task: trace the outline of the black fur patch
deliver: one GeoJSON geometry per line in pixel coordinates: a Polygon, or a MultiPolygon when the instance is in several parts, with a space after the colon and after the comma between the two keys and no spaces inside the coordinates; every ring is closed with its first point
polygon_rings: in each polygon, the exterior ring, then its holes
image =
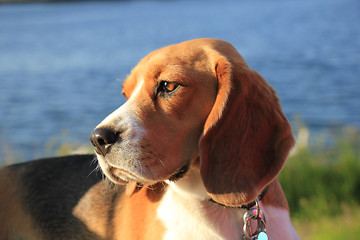
{"type": "Polygon", "coordinates": [[[43,159],[14,165],[9,167],[15,174],[19,174],[22,180],[20,186],[24,206],[24,210],[28,212],[33,218],[36,224],[42,231],[44,235],[52,239],[80,239],[85,232],[90,237],[87,239],[98,239],[97,235],[89,231],[84,224],[72,214],[74,208],[85,193],[96,184],[102,180],[102,176],[100,172],[96,171],[97,164],[93,155],[80,155],[78,156],[73,156],[43,159]]]}

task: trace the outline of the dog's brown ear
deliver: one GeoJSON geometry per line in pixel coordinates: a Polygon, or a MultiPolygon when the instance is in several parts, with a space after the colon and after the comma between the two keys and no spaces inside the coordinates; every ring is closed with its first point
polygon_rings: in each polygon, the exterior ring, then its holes
{"type": "Polygon", "coordinates": [[[216,100],[205,124],[203,135],[200,140],[200,169],[203,182],[208,193],[215,201],[228,206],[239,206],[253,201],[261,192],[278,174],[281,170],[294,141],[290,126],[282,111],[275,92],[259,74],[251,70],[241,62],[231,62],[223,57],[219,57],[214,69],[218,82],[218,92],[216,100]]]}

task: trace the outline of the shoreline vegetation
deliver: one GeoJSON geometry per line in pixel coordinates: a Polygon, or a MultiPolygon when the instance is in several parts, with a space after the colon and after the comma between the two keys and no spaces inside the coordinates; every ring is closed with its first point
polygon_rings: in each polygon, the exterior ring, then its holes
{"type": "MultiPolygon", "coordinates": [[[[360,234],[360,130],[354,127],[346,127],[331,131],[329,135],[320,133],[313,136],[306,126],[299,126],[296,131],[297,143],[291,152],[279,178],[289,203],[293,223],[301,238],[310,240],[323,239],[356,239],[360,234]]],[[[74,144],[70,142],[58,142],[55,138],[48,141],[43,148],[46,156],[58,156],[81,153],[93,153],[93,149],[90,144],[74,144]]],[[[8,145],[0,158],[0,166],[24,161],[21,158],[14,159],[15,152],[11,153],[8,145]]]]}
{"type": "Polygon", "coordinates": [[[301,127],[298,131],[296,146],[292,151],[282,171],[279,176],[280,181],[288,200],[294,225],[299,234],[301,239],[331,239],[356,239],[360,232],[360,130],[354,127],[346,127],[335,130],[330,130],[331,134],[324,134],[320,133],[309,140],[311,134],[306,127],[301,127]]]}

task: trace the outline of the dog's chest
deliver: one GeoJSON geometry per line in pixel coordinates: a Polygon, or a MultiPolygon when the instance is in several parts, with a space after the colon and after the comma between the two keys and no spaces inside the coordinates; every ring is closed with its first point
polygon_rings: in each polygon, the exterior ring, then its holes
{"type": "Polygon", "coordinates": [[[170,188],[165,195],[158,209],[158,216],[163,223],[166,229],[164,236],[165,240],[195,239],[199,240],[206,239],[241,239],[243,222],[241,217],[244,213],[244,211],[239,209],[232,209],[223,207],[210,202],[197,199],[187,198],[179,195],[170,188]]]}

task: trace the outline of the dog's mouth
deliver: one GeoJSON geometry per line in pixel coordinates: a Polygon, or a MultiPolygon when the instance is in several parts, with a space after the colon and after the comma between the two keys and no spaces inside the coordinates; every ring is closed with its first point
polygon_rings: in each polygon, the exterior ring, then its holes
{"type": "Polygon", "coordinates": [[[174,173],[167,177],[156,179],[146,179],[131,172],[118,167],[110,165],[106,160],[99,160],[99,163],[100,167],[107,178],[112,182],[116,184],[124,185],[130,182],[137,182],[143,185],[152,185],[158,182],[161,182],[167,180],[174,182],[184,177],[189,170],[190,168],[189,164],[186,164],[174,171],[174,173]]]}
{"type": "Polygon", "coordinates": [[[118,184],[126,184],[134,179],[136,179],[136,176],[135,176],[129,172],[119,168],[114,168],[116,167],[109,166],[108,169],[108,173],[109,173],[111,177],[108,176],[112,181],[118,184]]]}
{"type": "Polygon", "coordinates": [[[133,174],[128,171],[122,169],[111,165],[110,166],[109,162],[102,158],[98,156],[98,163],[100,168],[102,172],[105,176],[108,179],[112,182],[116,184],[124,185],[128,183],[128,182],[135,181],[133,180],[138,178],[133,174]]]}

